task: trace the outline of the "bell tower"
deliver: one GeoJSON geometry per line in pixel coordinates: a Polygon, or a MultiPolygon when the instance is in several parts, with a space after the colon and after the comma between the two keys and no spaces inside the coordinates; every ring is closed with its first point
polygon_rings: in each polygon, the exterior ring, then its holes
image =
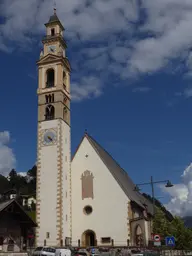
{"type": "Polygon", "coordinates": [[[40,58],[37,62],[38,70],[38,127],[37,142],[38,146],[37,153],[37,196],[36,219],[38,226],[36,230],[36,240],[37,246],[47,245],[60,246],[70,243],[71,237],[71,217],[70,184],[71,176],[70,165],[71,159],[70,112],[70,65],[66,55],[66,50],[67,46],[64,37],[64,28],[59,19],[56,13],[56,9],[54,9],[54,13],[45,25],[46,29],[46,35],[42,38],[43,48],[40,54],[40,58]]]}

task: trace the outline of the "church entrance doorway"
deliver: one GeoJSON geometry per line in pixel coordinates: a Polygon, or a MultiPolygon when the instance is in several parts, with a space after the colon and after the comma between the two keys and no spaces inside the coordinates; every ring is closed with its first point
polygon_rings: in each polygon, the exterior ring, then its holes
{"type": "Polygon", "coordinates": [[[89,246],[93,247],[91,246],[96,246],[96,236],[95,232],[91,230],[89,230],[85,231],[82,235],[82,245],[86,247],[91,247],[89,246]]]}

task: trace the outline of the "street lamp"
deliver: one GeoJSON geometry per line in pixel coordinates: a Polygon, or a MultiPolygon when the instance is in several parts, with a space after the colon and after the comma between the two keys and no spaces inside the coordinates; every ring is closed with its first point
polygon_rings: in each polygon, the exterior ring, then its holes
{"type": "MultiPolygon", "coordinates": [[[[151,185],[152,193],[152,216],[156,215],[155,214],[155,199],[154,188],[154,184],[165,183],[165,187],[169,188],[174,186],[170,181],[170,180],[154,181],[153,182],[153,177],[151,176],[150,182],[146,183],[144,183],[136,184],[134,190],[139,192],[141,189],[140,190],[139,186],[147,185],[151,185]]],[[[152,227],[151,225],[151,230],[153,230],[153,226],[151,222],[152,227]]]]}
{"type": "Polygon", "coordinates": [[[152,213],[154,217],[155,211],[155,201],[154,188],[154,184],[165,183],[166,183],[165,186],[165,187],[170,188],[174,186],[171,182],[170,180],[153,181],[153,177],[151,176],[150,182],[146,183],[142,183],[138,184],[135,185],[135,189],[134,190],[139,192],[141,189],[138,187],[145,185],[151,185],[152,193],[152,201],[153,211],[152,213]]]}
{"type": "Polygon", "coordinates": [[[164,186],[168,188],[175,186],[168,180],[166,185],[164,186]]]}

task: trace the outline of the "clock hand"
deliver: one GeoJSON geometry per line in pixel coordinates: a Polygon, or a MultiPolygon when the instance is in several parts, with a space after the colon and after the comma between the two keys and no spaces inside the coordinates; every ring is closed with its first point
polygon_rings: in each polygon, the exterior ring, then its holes
{"type": "Polygon", "coordinates": [[[52,139],[49,135],[48,138],[51,142],[52,140],[52,139]]]}

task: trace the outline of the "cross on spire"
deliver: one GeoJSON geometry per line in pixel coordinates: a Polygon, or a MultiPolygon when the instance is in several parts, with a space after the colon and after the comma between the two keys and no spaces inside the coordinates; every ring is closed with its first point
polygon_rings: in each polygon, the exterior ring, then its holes
{"type": "Polygon", "coordinates": [[[54,14],[56,14],[56,0],[54,0],[54,14]]]}

